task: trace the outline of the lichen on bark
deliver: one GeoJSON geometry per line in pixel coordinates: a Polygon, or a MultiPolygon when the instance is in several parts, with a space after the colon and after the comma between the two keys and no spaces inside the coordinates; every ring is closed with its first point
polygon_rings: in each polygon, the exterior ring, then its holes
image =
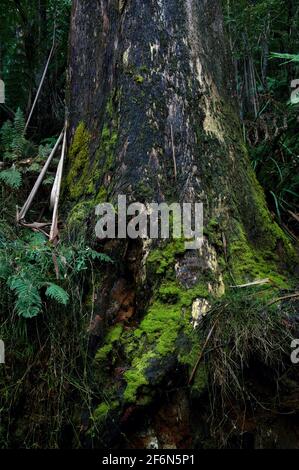
{"type": "MultiPolygon", "coordinates": [[[[119,10],[118,2],[98,2],[93,18],[85,19],[84,13],[92,6],[90,1],[77,0],[73,13],[70,95],[70,145],[66,184],[66,191],[71,200],[71,213],[68,224],[85,224],[97,203],[106,199],[114,204],[119,194],[126,194],[128,199],[143,202],[202,202],[204,206],[205,239],[202,249],[192,254],[185,252],[182,240],[147,244],[140,241],[107,242],[105,246],[115,258],[114,266],[105,276],[92,313],[103,318],[105,332],[98,335],[98,350],[93,363],[94,371],[104,395],[108,393],[111,403],[117,403],[113,410],[103,401],[94,416],[102,425],[111,412],[118,423],[133,410],[153,403],[157,397],[165,397],[165,391],[184,383],[185,388],[200,351],[201,344],[191,325],[233,284],[240,284],[268,277],[279,287],[291,285],[288,273],[296,261],[293,248],[279,227],[272,221],[262,190],[257,182],[249,161],[235,107],[230,97],[231,87],[230,67],[223,29],[220,2],[213,0],[206,2],[173,0],[125,2],[119,10]],[[122,314],[121,327],[116,313],[121,307],[126,312],[123,293],[113,297],[113,289],[122,278],[127,279],[127,289],[135,292],[131,296],[130,315],[122,314]],[[86,81],[78,98],[77,87],[82,75],[86,81]]],[[[197,372],[191,393],[200,395],[205,390],[207,375],[202,365],[197,372]]]]}

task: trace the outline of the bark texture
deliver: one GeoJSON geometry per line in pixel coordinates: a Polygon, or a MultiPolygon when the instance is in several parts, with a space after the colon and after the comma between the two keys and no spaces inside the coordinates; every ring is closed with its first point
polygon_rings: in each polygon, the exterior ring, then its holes
{"type": "Polygon", "coordinates": [[[125,194],[132,200],[143,202],[204,202],[205,243],[200,251],[186,252],[182,241],[170,241],[164,244],[139,241],[108,241],[104,248],[116,261],[113,267],[99,275],[86,299],[86,305],[93,313],[91,350],[96,352],[92,370],[103,393],[103,402],[94,404],[94,414],[88,422],[85,439],[88,444],[160,447],[186,447],[198,444],[205,431],[206,410],[198,405],[208,385],[204,368],[198,370],[193,387],[187,387],[188,379],[201,347],[190,321],[197,322],[208,309],[212,299],[224,295],[227,286],[268,277],[284,288],[289,282],[286,272],[293,252],[283,233],[273,222],[247,156],[232,96],[231,64],[228,57],[219,0],[74,0],[73,5],[70,41],[69,94],[69,151],[64,193],[69,210],[67,225],[70,235],[94,237],[94,209],[97,203],[107,201],[116,202],[118,194],[125,194]],[[120,435],[128,437],[122,442],[120,435]]]}

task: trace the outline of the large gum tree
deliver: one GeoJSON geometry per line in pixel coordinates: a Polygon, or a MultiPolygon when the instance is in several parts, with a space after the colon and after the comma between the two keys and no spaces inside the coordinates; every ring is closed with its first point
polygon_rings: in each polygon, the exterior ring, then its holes
{"type": "Polygon", "coordinates": [[[90,237],[99,250],[104,250],[114,258],[114,264],[99,274],[87,291],[86,309],[92,305],[93,319],[90,326],[92,371],[103,394],[103,402],[94,404],[94,413],[88,425],[97,446],[121,442],[120,436],[128,436],[125,445],[175,447],[188,447],[194,437],[192,426],[205,420],[191,400],[200,400],[208,383],[200,366],[188,387],[188,379],[200,351],[199,340],[192,327],[219,297],[225,296],[229,287],[269,278],[279,286],[285,286],[294,258],[292,248],[280,228],[274,223],[249,161],[235,104],[230,60],[226,42],[220,0],[73,0],[69,50],[68,133],[69,148],[64,189],[67,229],[71,237],[90,237]],[[111,240],[104,243],[94,240],[94,206],[107,200],[115,205],[120,194],[138,202],[202,202],[204,206],[204,242],[200,250],[186,251],[182,240],[154,241],[146,240],[111,240]]]}

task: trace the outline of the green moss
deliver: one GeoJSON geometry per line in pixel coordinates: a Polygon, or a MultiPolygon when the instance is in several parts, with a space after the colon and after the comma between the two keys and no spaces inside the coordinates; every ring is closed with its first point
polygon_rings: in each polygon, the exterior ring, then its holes
{"type": "Polygon", "coordinates": [[[114,343],[118,341],[119,341],[120,338],[123,330],[123,326],[120,324],[118,324],[109,331],[111,332],[108,333],[106,341],[113,344],[114,343]]]}
{"type": "Polygon", "coordinates": [[[89,148],[91,136],[84,123],[82,121],[77,128],[68,154],[69,162],[69,170],[66,179],[67,188],[72,199],[78,199],[85,191],[85,185],[88,179],[89,161],[89,148]]]}
{"type": "Polygon", "coordinates": [[[70,229],[81,226],[86,220],[91,211],[94,210],[94,202],[92,201],[82,201],[84,202],[80,202],[73,207],[69,215],[68,220],[68,225],[70,229]]]}
{"type": "Polygon", "coordinates": [[[102,131],[101,142],[99,149],[97,153],[103,163],[102,173],[104,174],[111,170],[113,166],[115,158],[115,148],[118,141],[118,133],[113,128],[107,124],[105,124],[102,131]]]}
{"type": "Polygon", "coordinates": [[[133,338],[129,337],[125,345],[126,356],[129,357],[133,354],[133,360],[130,368],[124,375],[127,385],[124,395],[125,400],[131,402],[136,401],[139,389],[143,386],[148,384],[147,371],[152,359],[159,359],[175,351],[175,345],[179,330],[182,328],[184,320],[180,305],[166,305],[156,301],[149,309],[148,313],[138,328],[133,332],[133,338]]]}
{"type": "Polygon", "coordinates": [[[165,281],[161,286],[158,291],[158,297],[163,303],[170,304],[176,304],[183,308],[184,307],[190,307],[193,301],[197,298],[207,298],[209,295],[208,287],[205,285],[205,281],[197,283],[193,288],[188,289],[182,286],[176,281],[165,281]]]}
{"type": "MultiPolygon", "coordinates": [[[[68,170],[65,182],[66,189],[71,199],[77,201],[84,198],[88,203],[92,209],[99,203],[107,200],[107,188],[103,186],[104,178],[105,174],[113,169],[115,158],[116,147],[118,142],[118,122],[115,117],[114,102],[112,96],[107,103],[105,112],[104,123],[98,148],[93,158],[90,154],[91,135],[83,122],[80,122],[75,132],[70,148],[68,156],[68,170]]],[[[81,218],[83,205],[73,210],[73,218],[75,222],[78,214],[78,221],[83,221],[81,218]]]]}
{"type": "Polygon", "coordinates": [[[101,363],[107,360],[109,356],[113,349],[113,348],[112,344],[108,344],[99,349],[96,355],[95,360],[96,362],[101,363]]]}
{"type": "Polygon", "coordinates": [[[143,84],[144,80],[144,79],[145,78],[140,75],[135,75],[134,77],[134,81],[138,84],[143,84]]]}
{"type": "Polygon", "coordinates": [[[106,418],[110,410],[110,407],[105,401],[98,406],[94,412],[93,416],[93,420],[98,424],[102,423],[106,418]]]}
{"type": "Polygon", "coordinates": [[[124,397],[125,401],[130,402],[136,402],[137,397],[137,393],[141,386],[148,385],[148,380],[145,375],[145,371],[149,365],[151,359],[156,356],[151,352],[145,354],[141,357],[136,357],[132,364],[132,368],[125,372],[124,377],[127,383],[127,386],[124,393],[124,397]]]}
{"type": "Polygon", "coordinates": [[[149,343],[155,343],[155,349],[158,353],[160,355],[164,356],[174,351],[175,347],[175,342],[178,332],[183,325],[184,318],[182,314],[182,310],[180,304],[172,305],[166,305],[156,301],[150,308],[147,315],[141,323],[139,328],[135,332],[135,336],[138,337],[145,334],[149,343]]]}
{"type": "Polygon", "coordinates": [[[115,343],[117,343],[120,339],[123,330],[123,326],[120,324],[114,327],[110,330],[106,336],[105,340],[105,344],[98,350],[96,355],[95,358],[95,362],[97,363],[101,363],[107,360],[110,355],[113,351],[115,343]]]}
{"type": "Polygon", "coordinates": [[[101,187],[96,197],[96,204],[99,204],[103,202],[107,202],[108,198],[108,193],[106,188],[105,187],[101,187]]]}
{"type": "MultiPolygon", "coordinates": [[[[149,308],[147,314],[138,327],[134,332],[135,343],[132,338],[128,338],[128,345],[126,345],[126,356],[129,357],[133,352],[133,358],[132,369],[126,372],[125,377],[127,384],[127,388],[125,394],[125,398],[134,401],[137,395],[139,387],[147,384],[147,368],[149,367],[151,359],[159,359],[175,353],[179,353],[179,348],[177,343],[180,332],[187,331],[191,333],[192,329],[190,322],[192,301],[199,297],[205,297],[209,296],[207,288],[199,284],[192,289],[186,289],[182,287],[177,283],[172,281],[165,281],[159,289],[157,296],[158,297],[149,308]]],[[[187,364],[186,356],[181,362],[187,364]]],[[[197,359],[193,358],[192,367],[197,359]]]]}
{"type": "Polygon", "coordinates": [[[229,265],[235,282],[239,284],[265,278],[270,278],[278,286],[282,288],[288,288],[289,282],[286,273],[279,273],[278,265],[279,263],[279,258],[274,249],[266,248],[262,249],[253,244],[249,241],[241,224],[237,223],[236,222],[233,234],[229,240],[228,249],[229,265]]]}
{"type": "Polygon", "coordinates": [[[180,297],[180,289],[177,285],[176,283],[166,283],[168,284],[163,284],[159,289],[158,295],[162,302],[166,303],[175,304],[179,301],[180,297]]]}
{"type": "Polygon", "coordinates": [[[173,240],[165,246],[152,251],[149,256],[147,260],[148,265],[154,269],[155,273],[160,274],[166,274],[170,270],[174,273],[174,266],[177,256],[181,255],[185,253],[185,242],[181,239],[176,239],[178,240],[173,240]]]}

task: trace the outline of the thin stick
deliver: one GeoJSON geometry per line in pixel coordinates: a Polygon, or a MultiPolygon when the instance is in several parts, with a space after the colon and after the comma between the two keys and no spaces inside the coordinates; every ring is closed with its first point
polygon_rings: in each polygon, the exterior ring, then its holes
{"type": "Polygon", "coordinates": [[[63,132],[65,131],[62,131],[55,145],[44,166],[36,181],[36,182],[29,196],[17,217],[17,222],[19,222],[25,218],[26,214],[29,209],[36,194],[42,182],[50,164],[52,160],[63,137],[63,132]]]}
{"type": "Polygon", "coordinates": [[[298,215],[293,212],[289,210],[288,209],[288,213],[298,222],[299,222],[299,215],[298,215]]]}
{"type": "Polygon", "coordinates": [[[299,297],[299,293],[294,293],[296,294],[292,294],[280,297],[280,298],[275,299],[267,304],[269,306],[270,306],[274,304],[283,300],[289,300],[287,299],[297,298],[299,297]]]}
{"type": "Polygon", "coordinates": [[[33,103],[29,116],[26,123],[24,131],[24,136],[26,133],[33,114],[36,105],[46,76],[51,59],[55,48],[55,30],[54,28],[53,42],[51,50],[46,64],[44,70],[39,86],[38,90],[33,103]]]}
{"type": "Polygon", "coordinates": [[[21,224],[23,227],[30,228],[34,229],[39,230],[46,227],[51,225],[51,223],[38,223],[38,222],[30,224],[22,223],[21,221],[21,224]]]}
{"type": "Polygon", "coordinates": [[[194,379],[198,368],[204,353],[206,347],[211,337],[216,325],[218,321],[218,318],[217,318],[212,327],[207,337],[199,356],[195,366],[193,370],[189,379],[188,385],[191,385],[194,379]]]}
{"type": "Polygon", "coordinates": [[[50,234],[50,241],[54,241],[57,237],[58,233],[58,208],[60,193],[62,179],[64,160],[66,151],[67,135],[67,126],[65,126],[63,143],[61,157],[57,171],[57,187],[55,195],[55,200],[53,214],[52,224],[50,234]]]}
{"type": "Polygon", "coordinates": [[[241,285],[239,285],[229,286],[232,288],[244,288],[253,286],[257,286],[266,284],[271,283],[271,280],[268,278],[265,279],[254,281],[253,282],[241,285]]]}

